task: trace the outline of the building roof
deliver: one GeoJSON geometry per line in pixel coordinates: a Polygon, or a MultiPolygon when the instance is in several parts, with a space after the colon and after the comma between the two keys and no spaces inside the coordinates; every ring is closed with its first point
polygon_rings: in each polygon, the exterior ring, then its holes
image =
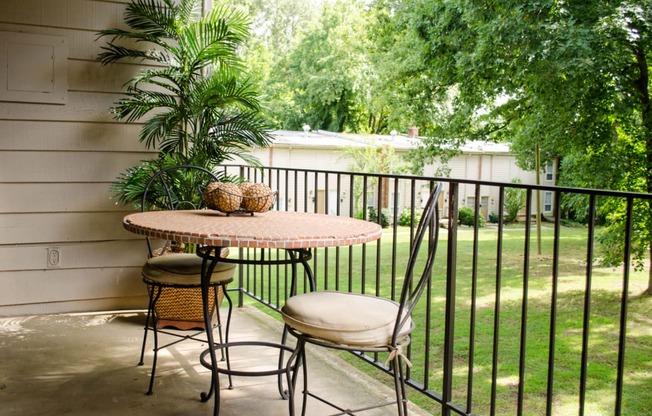
{"type": "MultiPolygon", "coordinates": [[[[273,138],[272,147],[317,148],[334,150],[355,147],[390,144],[396,150],[407,150],[415,148],[421,143],[422,137],[409,137],[405,134],[387,135],[358,134],[348,133],[337,133],[319,130],[301,131],[275,130],[270,133],[273,138]]],[[[508,143],[497,143],[482,141],[468,141],[461,149],[463,154],[510,154],[510,148],[508,143]]]]}

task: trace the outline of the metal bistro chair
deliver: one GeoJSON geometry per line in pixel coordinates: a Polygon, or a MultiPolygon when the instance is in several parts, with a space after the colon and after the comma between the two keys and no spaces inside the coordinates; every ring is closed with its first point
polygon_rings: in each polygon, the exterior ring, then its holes
{"type": "Polygon", "coordinates": [[[403,353],[410,341],[410,334],[415,326],[410,315],[431,278],[438,238],[438,200],[442,184],[438,183],[432,192],[422,214],[413,240],[399,302],[373,296],[332,291],[310,292],[289,298],[282,309],[282,315],[289,332],[297,338],[297,344],[287,368],[290,415],[295,415],[294,400],[298,373],[290,368],[293,362],[295,366],[303,364],[303,388],[302,415],[306,414],[307,396],[315,398],[347,415],[397,403],[398,415],[405,416],[408,412],[404,371],[401,362],[411,365],[403,353]],[[305,349],[306,343],[314,344],[324,347],[355,352],[388,353],[387,361],[393,370],[396,401],[378,404],[356,410],[341,407],[309,391],[305,349]]]}
{"type": "MultiPolygon", "coordinates": [[[[152,394],[157,362],[158,351],[186,340],[193,340],[206,343],[206,339],[200,335],[205,333],[200,282],[201,278],[202,258],[195,254],[194,248],[167,241],[162,248],[154,249],[151,240],[147,237],[148,259],[142,269],[142,278],[148,289],[149,302],[139,365],[143,365],[148,332],[152,330],[154,338],[154,353],[149,388],[146,394],[152,394]],[[159,346],[159,332],[179,338],[167,344],[159,346]],[[192,334],[183,333],[183,331],[193,330],[192,334]]],[[[200,209],[203,205],[201,196],[204,188],[211,182],[219,180],[213,173],[202,167],[186,165],[165,168],[155,173],[149,180],[143,193],[141,211],[154,210],[200,209]]],[[[211,276],[209,299],[213,325],[218,327],[220,343],[224,343],[219,308],[221,297],[226,298],[229,305],[225,337],[227,341],[232,304],[226,290],[227,284],[233,281],[236,264],[218,263],[211,276]]],[[[202,394],[202,399],[208,400],[213,390],[212,385],[208,395],[202,394]]]]}

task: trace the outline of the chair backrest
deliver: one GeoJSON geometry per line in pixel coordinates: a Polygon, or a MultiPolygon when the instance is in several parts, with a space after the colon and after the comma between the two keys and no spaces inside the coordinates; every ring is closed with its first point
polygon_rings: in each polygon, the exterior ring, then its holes
{"type": "MultiPolygon", "coordinates": [[[[141,211],[162,210],[199,209],[203,208],[202,192],[209,183],[219,181],[218,177],[208,169],[199,166],[189,165],[178,165],[164,168],[156,172],[147,182],[141,200],[141,211]]],[[[149,237],[147,242],[150,258],[154,255],[149,237]]],[[[166,243],[164,250],[170,245],[166,243]]]]}
{"type": "Polygon", "coordinates": [[[443,183],[439,182],[432,190],[424,208],[413,239],[399,302],[400,306],[393,335],[392,343],[396,343],[401,330],[407,322],[432,276],[432,270],[435,259],[439,233],[439,211],[438,202],[443,183]]]}

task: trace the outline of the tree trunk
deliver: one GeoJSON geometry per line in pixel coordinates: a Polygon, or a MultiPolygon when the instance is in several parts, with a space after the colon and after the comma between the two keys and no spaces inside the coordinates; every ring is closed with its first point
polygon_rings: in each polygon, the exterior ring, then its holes
{"type": "MultiPolygon", "coordinates": [[[[542,254],[541,218],[542,216],[541,191],[537,191],[536,196],[537,211],[536,220],[536,231],[537,253],[540,257],[542,254]]],[[[540,154],[539,140],[537,139],[535,146],[535,161],[536,181],[536,185],[539,186],[540,184],[541,171],[540,154]]],[[[528,220],[529,222],[529,213],[527,213],[528,220]]]]}
{"type": "Polygon", "coordinates": [[[652,296],[652,245],[650,248],[650,260],[648,276],[648,287],[646,291],[645,290],[645,294],[652,296]]]}
{"type": "MultiPolygon", "coordinates": [[[[635,87],[638,91],[641,105],[641,119],[646,146],[647,168],[646,172],[647,192],[652,194],[652,104],[650,100],[649,87],[649,76],[646,52],[644,46],[638,43],[634,51],[639,72],[639,77],[635,82],[635,87]]],[[[652,295],[652,238],[648,241],[650,254],[649,275],[648,287],[646,291],[647,295],[652,295]]],[[[652,200],[647,205],[652,218],[652,200]]]]}

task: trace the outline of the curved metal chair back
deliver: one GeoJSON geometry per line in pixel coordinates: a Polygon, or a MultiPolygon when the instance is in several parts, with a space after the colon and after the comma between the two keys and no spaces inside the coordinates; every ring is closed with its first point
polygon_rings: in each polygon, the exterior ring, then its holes
{"type": "MultiPolygon", "coordinates": [[[[141,211],[160,210],[201,209],[204,205],[202,198],[202,192],[210,182],[219,181],[218,177],[208,169],[199,166],[189,165],[176,165],[159,170],[150,178],[145,187],[141,200],[141,211]]],[[[147,240],[149,257],[153,256],[152,246],[148,237],[147,240]]]]}
{"type": "Polygon", "coordinates": [[[411,314],[431,280],[439,233],[438,222],[438,201],[442,188],[442,183],[438,183],[432,189],[424,208],[413,238],[405,275],[398,303],[376,296],[346,292],[330,291],[310,292],[290,297],[282,309],[283,318],[288,332],[297,338],[297,345],[286,367],[289,390],[289,414],[295,415],[294,396],[296,391],[297,369],[303,366],[303,398],[301,414],[305,416],[307,397],[313,397],[323,403],[341,411],[345,408],[309,391],[305,345],[309,343],[328,348],[351,351],[356,353],[383,352],[389,353],[386,364],[391,361],[396,401],[363,407],[358,410],[347,410],[345,414],[355,414],[359,411],[372,409],[396,403],[399,416],[408,415],[405,380],[402,359],[409,365],[409,361],[402,351],[411,341],[410,334],[414,327],[411,314]],[[333,311],[334,304],[338,311],[333,311]]]}
{"type": "Polygon", "coordinates": [[[157,209],[162,210],[195,209],[199,209],[203,207],[203,202],[201,198],[201,194],[203,190],[210,182],[219,181],[216,175],[209,170],[200,166],[188,165],[178,165],[165,168],[158,171],[150,178],[144,190],[141,202],[141,211],[157,209]]]}
{"type": "Polygon", "coordinates": [[[392,341],[393,346],[397,344],[397,338],[401,332],[401,330],[410,318],[413,311],[431,278],[433,265],[435,260],[439,231],[439,217],[438,200],[443,185],[440,181],[432,191],[422,213],[413,239],[404,280],[401,291],[399,312],[393,334],[392,341]],[[428,245],[422,249],[424,242],[428,245]]]}

